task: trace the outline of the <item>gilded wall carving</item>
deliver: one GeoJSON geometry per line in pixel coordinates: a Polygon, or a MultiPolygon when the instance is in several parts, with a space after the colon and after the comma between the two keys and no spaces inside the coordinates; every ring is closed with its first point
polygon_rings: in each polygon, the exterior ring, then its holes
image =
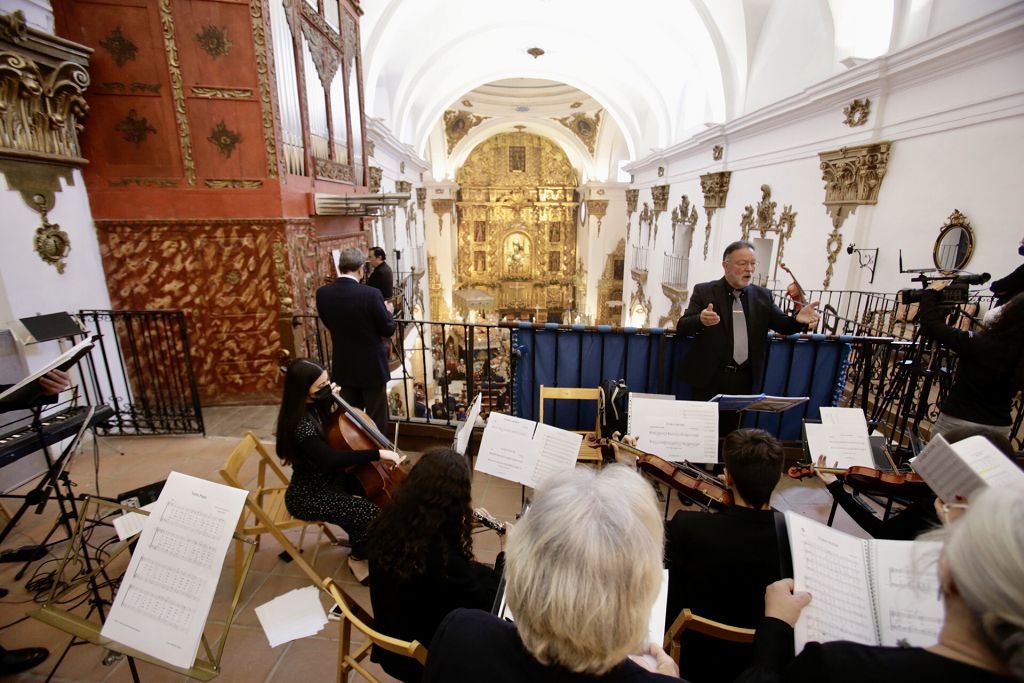
{"type": "Polygon", "coordinates": [[[850,127],[856,127],[866,124],[870,114],[871,102],[869,98],[862,99],[854,99],[852,103],[843,109],[844,119],[844,124],[850,127]]]}
{"type": "Polygon", "coordinates": [[[444,128],[447,145],[447,151],[449,155],[456,145],[467,135],[470,130],[491,117],[480,116],[463,111],[451,110],[447,110],[444,114],[444,128]]]}
{"type": "Polygon", "coordinates": [[[237,145],[243,141],[241,134],[228,128],[223,118],[211,131],[206,140],[216,146],[221,154],[229,158],[237,145]]]}
{"type": "Polygon", "coordinates": [[[305,3],[300,3],[303,20],[301,24],[302,34],[306,39],[321,85],[325,90],[329,90],[331,83],[337,74],[341,62],[343,46],[341,37],[319,14],[316,9],[305,3]]]}
{"type": "Polygon", "coordinates": [[[420,187],[416,189],[416,202],[418,207],[420,211],[425,211],[426,207],[426,187],[420,187]]]}
{"type": "Polygon", "coordinates": [[[598,290],[597,313],[595,324],[602,324],[615,325],[621,322],[625,253],[625,240],[621,238],[612,253],[607,256],[605,265],[597,285],[598,290]]]}
{"type": "Polygon", "coordinates": [[[585,145],[591,155],[594,155],[596,142],[598,136],[601,119],[602,110],[598,110],[591,116],[584,113],[575,113],[569,116],[555,119],[561,124],[572,131],[577,138],[585,145]]]}
{"type": "Polygon", "coordinates": [[[776,255],[772,278],[775,279],[779,264],[783,262],[785,243],[790,238],[795,227],[795,220],[797,213],[792,211],[792,205],[785,205],[782,212],[777,219],[775,215],[777,203],[771,199],[771,187],[766,184],[761,186],[762,196],[756,207],[749,205],[745,207],[741,219],[742,239],[749,240],[752,231],[757,231],[762,239],[770,232],[778,235],[776,255]]]}
{"type": "MultiPolygon", "coordinates": [[[[687,195],[682,195],[679,206],[673,209],[671,217],[673,246],[675,249],[677,228],[681,223],[691,235],[698,221],[698,216],[695,205],[691,205],[687,195]]],[[[689,253],[688,246],[683,253],[684,255],[689,253]]]]}
{"type": "Polygon", "coordinates": [[[134,61],[137,57],[138,48],[131,40],[124,35],[121,26],[116,26],[109,34],[99,41],[99,45],[109,53],[118,67],[122,67],[129,61],[134,61]]]}
{"type": "Polygon", "coordinates": [[[379,167],[369,166],[369,189],[370,193],[380,193],[381,189],[383,169],[379,167]]]}
{"type": "Polygon", "coordinates": [[[826,239],[827,268],[822,287],[828,288],[834,271],[834,264],[843,244],[841,228],[848,215],[856,210],[856,206],[876,204],[880,187],[885,175],[889,158],[890,142],[883,141],[852,147],[845,147],[835,150],[819,153],[820,162],[826,194],[824,205],[832,220],[832,231],[826,239]]]}
{"type": "Polygon", "coordinates": [[[497,309],[503,314],[535,314],[546,320],[545,313],[560,321],[564,312],[575,307],[577,208],[577,174],[562,150],[548,138],[521,132],[494,135],[474,150],[456,176],[460,189],[457,210],[458,261],[456,271],[455,289],[470,288],[485,291],[495,298],[497,309]]]}
{"type": "Polygon", "coordinates": [[[602,200],[588,199],[586,202],[586,210],[588,218],[591,216],[597,219],[597,234],[599,237],[603,219],[606,215],[609,202],[608,200],[602,200]]]}
{"type": "Polygon", "coordinates": [[[726,171],[721,172],[710,173],[700,176],[702,192],[704,197],[704,206],[707,222],[705,229],[705,239],[703,249],[703,259],[707,259],[711,230],[711,219],[716,209],[725,207],[732,172],[726,171]]]}
{"type": "Polygon", "coordinates": [[[83,95],[90,82],[87,49],[74,50],[69,47],[57,50],[41,41],[46,35],[27,27],[23,13],[19,11],[2,17],[5,29],[0,37],[0,155],[45,159],[77,165],[86,163],[81,154],[78,136],[88,108],[83,95]]]}
{"type": "Polygon", "coordinates": [[[395,180],[395,192],[402,194],[409,194],[412,189],[412,185],[411,181],[395,180]]]}
{"type": "Polygon", "coordinates": [[[314,160],[316,177],[320,179],[330,180],[340,182],[354,183],[354,170],[352,166],[325,159],[315,158],[314,160]]]}
{"type": "Polygon", "coordinates": [[[272,73],[269,65],[273,63],[272,49],[265,39],[263,15],[263,0],[251,0],[249,4],[254,53],[256,61],[256,70],[260,93],[261,111],[268,176],[275,179],[279,174],[279,156],[277,152],[278,131],[281,129],[278,108],[274,106],[271,97],[271,81],[272,73]]]}
{"type": "Polygon", "coordinates": [[[212,25],[204,25],[200,31],[193,36],[196,42],[201,49],[215,59],[225,56],[229,53],[233,45],[228,36],[228,26],[219,27],[212,25]]]}
{"type": "Polygon", "coordinates": [[[189,127],[182,76],[181,67],[179,62],[174,23],[170,0],[159,0],[159,9],[169,78],[171,84],[173,108],[177,125],[179,142],[186,181],[191,187],[196,184],[196,168],[192,153],[191,133],[189,127]]]}

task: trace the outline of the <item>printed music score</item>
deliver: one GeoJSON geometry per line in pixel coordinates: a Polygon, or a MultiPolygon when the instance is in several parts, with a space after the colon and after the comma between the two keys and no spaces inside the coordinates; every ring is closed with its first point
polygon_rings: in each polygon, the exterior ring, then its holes
{"type": "Polygon", "coordinates": [[[935,643],[943,618],[943,605],[938,595],[937,560],[941,545],[932,541],[896,541],[859,539],[792,512],[786,512],[786,521],[792,554],[795,590],[811,592],[812,600],[803,610],[794,630],[796,652],[801,651],[806,643],[845,640],[871,645],[894,646],[901,642],[914,646],[926,646],[935,643]]]}
{"type": "Polygon", "coordinates": [[[951,445],[940,435],[936,435],[919,455],[910,461],[913,467],[940,499],[948,503],[967,499],[977,490],[989,486],[1011,486],[1024,487],[1024,473],[986,438],[978,435],[965,439],[951,445]]]}
{"type": "Polygon", "coordinates": [[[133,555],[101,632],[103,636],[181,668],[190,668],[194,663],[226,553],[247,495],[246,491],[172,472],[144,525],[133,555]]]}
{"type": "Polygon", "coordinates": [[[571,469],[575,466],[583,435],[500,413],[492,412],[488,418],[475,464],[475,470],[530,487],[534,487],[546,477],[571,469]]]}
{"type": "Polygon", "coordinates": [[[646,398],[630,392],[627,431],[642,437],[645,451],[669,461],[680,462],[685,460],[695,463],[717,463],[719,406],[715,403],[692,401],[681,401],[646,398]]]}

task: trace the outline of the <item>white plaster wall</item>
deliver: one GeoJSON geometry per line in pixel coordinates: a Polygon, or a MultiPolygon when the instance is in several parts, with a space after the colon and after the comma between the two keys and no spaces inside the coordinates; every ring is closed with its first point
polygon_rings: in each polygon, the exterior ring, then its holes
{"type": "MultiPolygon", "coordinates": [[[[707,261],[702,258],[704,216],[695,232],[691,254],[689,284],[721,277],[720,254],[726,244],[740,236],[740,219],[745,205],[759,202],[761,183],[770,185],[777,215],[789,203],[797,214],[793,238],[787,243],[784,259],[807,289],[821,289],[826,267],[826,241],[832,224],[822,204],[825,194],[817,153],[878,140],[892,141],[890,160],[876,206],[859,206],[842,227],[843,246],[836,263],[830,289],[892,291],[909,285],[909,277],[898,273],[898,250],[903,249],[905,267],[931,267],[931,251],[939,229],[953,209],[960,209],[972,223],[978,241],[968,269],[1001,277],[1021,263],[1015,249],[1022,232],[1019,213],[1020,160],[1024,152],[1024,5],[1017,5],[904,51],[842,73],[799,94],[698,135],[672,149],[651,156],[629,167],[641,189],[640,202],[649,201],[649,185],[671,183],[669,210],[684,192],[700,205],[699,175],[713,169],[733,171],[726,207],[716,211],[707,261]],[[855,97],[871,97],[873,109],[867,125],[851,129],[842,124],[841,108],[855,97]],[[881,248],[874,285],[844,249],[852,241],[862,248],[881,248]],[[709,148],[716,143],[726,147],[722,162],[712,162],[709,148]],[[666,166],[665,178],[656,178],[657,166],[666,166]]],[[[648,288],[653,300],[652,323],[666,312],[670,303],[660,292],[660,257],[669,243],[663,226],[651,257],[648,288]]],[[[780,270],[779,285],[789,283],[780,270]]],[[[627,281],[627,301],[634,284],[627,281]]]]}
{"type": "MultiPolygon", "coordinates": [[[[6,228],[0,258],[0,324],[9,320],[63,311],[74,313],[83,309],[110,309],[110,302],[89,204],[81,174],[75,170],[73,185],[66,185],[62,179],[62,190],[57,193],[54,209],[48,215],[50,222],[58,224],[68,235],[71,245],[64,274],[59,274],[54,266],[46,264],[33,250],[34,231],[41,223],[40,215],[26,205],[19,193],[9,189],[5,177],[0,173],[0,215],[4,216],[6,228]]],[[[55,341],[23,347],[22,352],[28,369],[33,372],[59,353],[55,341]]]]}

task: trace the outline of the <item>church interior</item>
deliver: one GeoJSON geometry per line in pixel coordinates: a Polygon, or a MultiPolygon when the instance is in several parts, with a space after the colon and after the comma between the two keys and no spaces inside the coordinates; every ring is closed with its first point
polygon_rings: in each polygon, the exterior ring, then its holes
{"type": "MultiPolygon", "coordinates": [[[[282,355],[330,364],[331,333],[317,316],[316,291],[339,277],[337,258],[347,249],[382,248],[393,275],[395,333],[387,340],[389,436],[416,460],[427,449],[448,445],[478,395],[483,414],[504,413],[575,430],[593,430],[598,405],[556,410],[537,393],[553,387],[593,388],[623,377],[632,391],[690,398],[679,360],[694,345],[677,328],[700,283],[720,280],[728,245],[744,239],[755,257],[750,278],[789,316],[819,301],[807,334],[771,341],[761,391],[811,399],[791,413],[742,418],[783,442],[787,466],[802,458],[803,421],[820,421],[819,406],[859,407],[893,450],[909,454],[930,435],[956,380],[955,356],[927,350],[928,372],[908,378],[899,368],[922,349],[919,306],[899,294],[935,276],[969,283],[952,326],[975,334],[997,301],[988,284],[1020,269],[1024,232],[1015,199],[1024,134],[1024,3],[1017,0],[657,0],[635,4],[596,0],[0,0],[0,210],[8,227],[0,257],[0,383],[13,385],[80,341],[72,335],[25,339],[38,316],[67,313],[98,342],[60,397],[63,406],[106,406],[106,418],[67,467],[78,493],[111,495],[165,479],[172,470],[221,483],[223,462],[249,431],[272,451],[282,388],[282,355]]],[[[269,648],[253,608],[311,581],[275,536],[261,540],[239,594],[232,593],[242,556],[228,553],[208,624],[233,630],[216,674],[223,680],[290,680],[337,675],[339,634],[332,623],[318,635],[269,648]]],[[[28,588],[15,563],[0,565],[1,648],[48,647],[51,656],[21,681],[193,680],[185,673],[86,642],[60,656],[73,633],[24,616],[45,600],[49,585],[28,588]]],[[[3,455],[21,412],[0,415],[0,483],[7,526],[1,552],[66,536],[54,501],[44,513],[11,518],[40,475],[27,458],[3,455]]],[[[321,577],[336,576],[341,590],[371,618],[370,591],[351,573],[347,547],[327,544],[313,525],[284,532],[321,577]]],[[[783,478],[770,505],[870,538],[815,479],[783,478]]],[[[528,487],[478,470],[473,475],[473,503],[512,523],[521,513],[528,487]]],[[[1015,451],[1024,448],[1024,397],[1014,391],[1008,437],[1015,451]]],[[[494,563],[505,537],[485,530],[473,536],[477,560],[494,563]]],[[[698,513],[667,487],[658,486],[663,515],[698,513]]],[[[31,579],[53,571],[69,543],[49,547],[31,579]]],[[[884,519],[891,512],[892,496],[863,503],[884,519]]],[[[65,603],[84,616],[91,597],[81,590],[65,603]]],[[[470,439],[470,454],[481,446],[482,420],[470,439]]],[[[241,482],[251,489],[259,476],[252,466],[241,482]]],[[[398,680],[369,662],[379,680],[398,680]]]]}

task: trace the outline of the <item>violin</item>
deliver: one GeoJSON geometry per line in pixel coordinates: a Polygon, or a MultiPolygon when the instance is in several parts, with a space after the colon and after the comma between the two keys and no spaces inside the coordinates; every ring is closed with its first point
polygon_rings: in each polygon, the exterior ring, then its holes
{"type": "Polygon", "coordinates": [[[806,294],[789,268],[784,263],[780,262],[779,265],[790,277],[792,281],[787,287],[786,292],[787,296],[794,302],[794,314],[798,313],[802,308],[808,304],[806,294]]]}
{"type": "MultiPolygon", "coordinates": [[[[330,447],[335,450],[353,450],[385,449],[398,452],[393,444],[377,428],[375,424],[366,413],[352,406],[341,397],[338,387],[332,383],[332,396],[339,407],[331,416],[327,429],[327,440],[330,447]]],[[[359,483],[363,490],[363,497],[375,504],[382,506],[392,501],[397,487],[407,478],[407,472],[401,467],[378,460],[346,467],[345,471],[352,475],[359,483]]]]}
{"type": "Polygon", "coordinates": [[[679,463],[669,461],[631,446],[619,440],[610,438],[590,439],[598,445],[615,444],[618,448],[637,456],[637,470],[657,481],[665,484],[671,489],[693,498],[706,509],[710,507],[718,508],[733,505],[732,493],[723,481],[710,475],[686,461],[679,463]]]}
{"type": "Polygon", "coordinates": [[[922,477],[913,471],[901,472],[885,471],[875,468],[863,466],[853,466],[847,469],[828,468],[811,465],[799,465],[788,469],[787,474],[794,479],[801,479],[817,472],[834,474],[858,491],[888,495],[897,495],[918,496],[930,494],[931,490],[922,477]]]}

